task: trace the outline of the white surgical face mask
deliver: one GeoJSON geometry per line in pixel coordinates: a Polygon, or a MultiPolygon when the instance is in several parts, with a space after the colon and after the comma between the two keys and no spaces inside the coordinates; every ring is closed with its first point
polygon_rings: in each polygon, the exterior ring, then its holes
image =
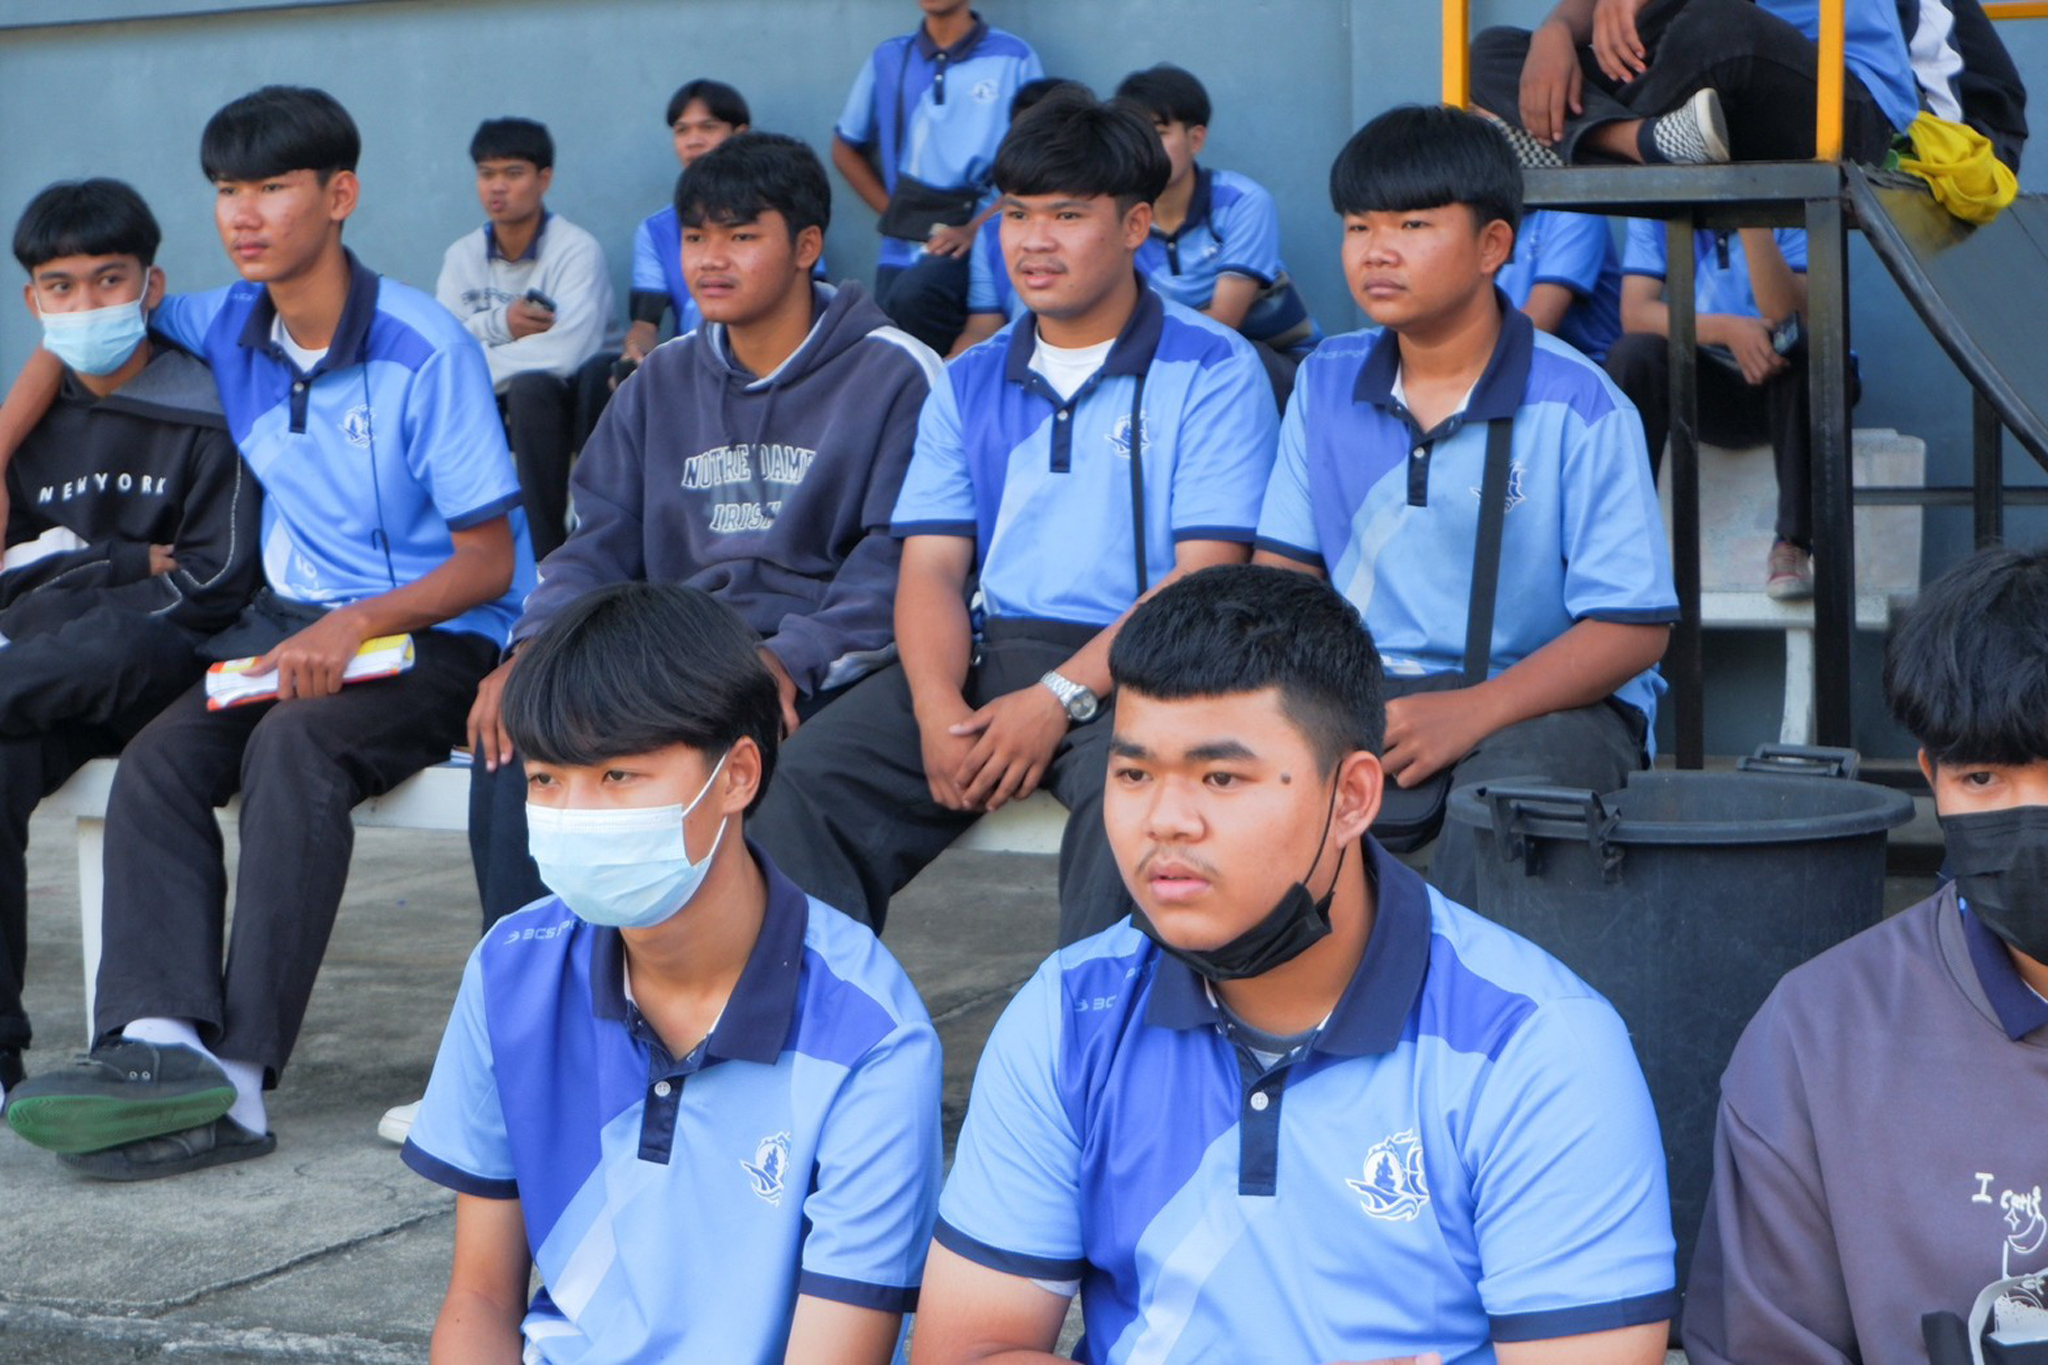
{"type": "Polygon", "coordinates": [[[57,313],[38,311],[43,327],[43,346],[75,372],[97,376],[110,374],[126,363],[146,336],[146,311],[141,299],[85,311],[57,313]]]}
{"type": "Polygon", "coordinates": [[[689,805],[612,809],[567,809],[527,803],[529,846],[543,881],[578,917],[593,924],[624,928],[648,928],[663,922],[685,907],[700,889],[728,823],[722,819],[711,846],[700,861],[690,860],[683,823],[711,790],[731,750],[726,752],[689,805]]]}

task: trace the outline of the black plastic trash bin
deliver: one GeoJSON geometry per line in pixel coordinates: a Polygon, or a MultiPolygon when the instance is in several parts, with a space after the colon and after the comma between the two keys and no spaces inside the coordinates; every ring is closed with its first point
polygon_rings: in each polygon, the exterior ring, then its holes
{"type": "Polygon", "coordinates": [[[1732,773],[1648,772],[1633,774],[1619,793],[1599,794],[1509,778],[1452,794],[1448,817],[1479,828],[1478,911],[1548,949],[1614,1004],[1629,1028],[1658,1113],[1668,1164],[1680,1288],[1684,1286],[1710,1180],[1719,1078],[1745,1025],[1784,972],[1880,919],[1887,830],[1910,819],[1913,803],[1904,793],[1854,780],[1858,759],[1854,751],[1767,745],[1732,773]]]}

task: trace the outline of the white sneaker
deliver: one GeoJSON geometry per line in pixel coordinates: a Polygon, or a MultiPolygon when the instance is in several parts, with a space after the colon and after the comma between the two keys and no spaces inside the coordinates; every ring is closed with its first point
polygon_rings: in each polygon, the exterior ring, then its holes
{"type": "Polygon", "coordinates": [[[1652,137],[1658,153],[1668,162],[1674,164],[1722,164],[1731,160],[1726,123],[1717,93],[1711,88],[1703,88],[1677,109],[1657,118],[1652,127],[1652,137]]]}
{"type": "Polygon", "coordinates": [[[394,1107],[386,1111],[378,1122],[377,1131],[379,1137],[395,1145],[403,1145],[407,1139],[411,1127],[417,1118],[422,1100],[415,1101],[394,1107]]]}

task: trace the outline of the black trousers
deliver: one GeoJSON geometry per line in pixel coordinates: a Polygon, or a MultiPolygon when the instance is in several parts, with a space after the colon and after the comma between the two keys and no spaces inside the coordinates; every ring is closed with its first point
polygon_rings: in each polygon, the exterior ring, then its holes
{"type": "Polygon", "coordinates": [[[967,320],[966,297],[969,280],[969,258],[926,255],[913,264],[892,273],[885,281],[878,270],[878,302],[895,325],[944,356],[962,331],[967,320]]]}
{"type": "MultiPolygon", "coordinates": [[[[979,817],[940,806],[930,796],[907,682],[900,665],[891,665],[859,683],[783,748],[764,804],[748,822],[748,831],[796,883],[815,896],[882,931],[890,898],[979,817]]],[[[1106,927],[1129,912],[1129,898],[1105,836],[1101,811],[1111,725],[1107,712],[1068,731],[1041,782],[1069,811],[1060,853],[1060,942],[1070,943],[1106,927]]],[[[965,696],[972,706],[1031,685],[1097,632],[1092,628],[1030,627],[1040,639],[1014,635],[998,621],[968,676],[965,696]]]]}
{"type": "Polygon", "coordinates": [[[576,384],[545,372],[528,372],[513,378],[499,401],[523,496],[535,560],[541,560],[566,538],[570,462],[576,443],[578,397],[576,384]]]}
{"type": "Polygon", "coordinates": [[[94,1030],[105,1037],[140,1017],[189,1018],[218,1055],[262,1064],[272,1085],[292,1052],[343,892],[353,845],[352,807],[444,758],[460,735],[478,683],[496,661],[498,645],[479,635],[420,630],[414,669],[396,678],[354,685],[325,698],[206,711],[202,686],[187,690],[127,745],[108,805],[102,950],[94,1030]],[[231,936],[224,925],[227,878],[215,809],[242,793],[235,913],[231,936]]]}
{"type": "Polygon", "coordinates": [[[204,665],[193,652],[194,638],[162,618],[94,607],[53,633],[16,640],[0,651],[0,1048],[27,1048],[32,1040],[32,1027],[22,1003],[27,955],[27,896],[25,860],[30,818],[36,806],[91,759],[112,754],[201,674],[204,665]]]}
{"type": "MultiPolygon", "coordinates": [[[[1813,156],[1818,46],[1790,24],[1748,0],[1651,0],[1637,15],[1637,30],[1648,54],[1647,70],[1624,85],[1613,82],[1600,69],[1589,48],[1581,48],[1583,114],[1567,114],[1560,154],[1571,163],[1586,132],[1608,123],[1659,116],[1679,107],[1698,90],[1712,86],[1720,96],[1735,161],[1808,159],[1813,156]]],[[[1477,35],[1472,46],[1471,77],[1473,104],[1520,127],[1520,79],[1531,36],[1526,29],[1490,28],[1477,35]]],[[[1881,162],[1894,134],[1887,117],[1852,71],[1845,82],[1844,156],[1859,162],[1881,162]]]]}

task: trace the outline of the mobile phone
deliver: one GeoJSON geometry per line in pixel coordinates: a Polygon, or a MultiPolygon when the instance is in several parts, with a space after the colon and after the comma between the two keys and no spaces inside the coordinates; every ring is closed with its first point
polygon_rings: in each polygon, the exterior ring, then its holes
{"type": "Polygon", "coordinates": [[[1795,312],[1772,329],[1771,340],[1774,351],[1781,356],[1789,355],[1802,344],[1804,339],[1800,316],[1795,312]]]}
{"type": "Polygon", "coordinates": [[[551,313],[556,311],[555,301],[546,294],[537,288],[531,288],[523,296],[525,301],[551,313]]]}
{"type": "Polygon", "coordinates": [[[613,364],[611,368],[611,374],[614,384],[623,383],[638,367],[638,362],[622,355],[613,364]]]}

